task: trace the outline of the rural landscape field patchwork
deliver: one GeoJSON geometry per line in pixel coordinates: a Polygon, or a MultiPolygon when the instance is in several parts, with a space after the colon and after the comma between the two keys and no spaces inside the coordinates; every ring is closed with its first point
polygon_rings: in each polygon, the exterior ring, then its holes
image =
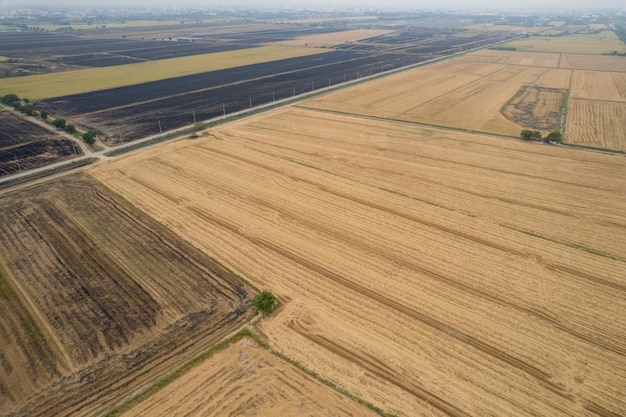
{"type": "Polygon", "coordinates": [[[0,189],[0,416],[158,416],[271,415],[398,416],[563,416],[612,417],[626,414],[626,132],[626,46],[608,25],[595,24],[569,35],[566,21],[553,20],[534,27],[477,23],[460,30],[446,20],[395,30],[371,16],[353,17],[333,27],[327,17],[305,26],[295,15],[293,22],[217,22],[127,26],[124,22],[87,30],[80,35],[25,32],[30,46],[21,48],[19,35],[0,33],[0,53],[16,61],[18,53],[36,61],[36,75],[0,78],[0,97],[18,92],[20,99],[0,109],[0,177],[12,179],[53,162],[95,160],[93,167],[0,189]],[[270,314],[257,312],[259,291],[268,290],[279,299],[278,309],[270,314]],[[142,147],[140,140],[178,128],[190,129],[164,144],[142,147]],[[53,128],[50,120],[64,116],[79,133],[53,128]],[[520,130],[537,130],[544,140],[520,140],[520,130]],[[106,154],[137,140],[128,155],[106,154]],[[79,140],[84,131],[94,131],[96,143],[79,140]],[[275,104],[256,115],[257,104],[275,104]],[[223,117],[246,108],[252,114],[223,117]],[[65,81],[75,89],[61,95],[65,81]],[[134,77],[118,79],[130,69],[134,77]],[[60,82],[44,91],[51,79],[60,82]]]}

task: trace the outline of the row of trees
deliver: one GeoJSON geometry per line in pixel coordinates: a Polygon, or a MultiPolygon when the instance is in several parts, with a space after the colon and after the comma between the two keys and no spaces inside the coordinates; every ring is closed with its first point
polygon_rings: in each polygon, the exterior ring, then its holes
{"type": "MultiPolygon", "coordinates": [[[[26,98],[20,99],[14,92],[0,97],[0,103],[10,106],[23,113],[33,116],[35,116],[35,111],[32,103],[26,98]]],[[[68,124],[64,118],[56,118],[50,122],[46,122],[59,129],[67,132],[74,135],[77,131],[74,124],[68,124]]],[[[98,132],[90,130],[82,134],[82,139],[90,145],[94,143],[98,132]]],[[[39,117],[45,121],[48,119],[48,113],[44,110],[39,111],[39,117]]]]}
{"type": "Polygon", "coordinates": [[[525,140],[541,140],[547,143],[552,142],[560,143],[562,140],[562,134],[558,131],[553,131],[549,133],[546,137],[542,137],[541,132],[536,130],[525,130],[521,130],[520,137],[525,140]]]}

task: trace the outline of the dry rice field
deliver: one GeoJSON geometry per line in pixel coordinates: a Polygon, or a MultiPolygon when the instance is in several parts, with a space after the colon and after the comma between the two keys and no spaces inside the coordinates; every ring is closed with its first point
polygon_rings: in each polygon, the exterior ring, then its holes
{"type": "Polygon", "coordinates": [[[624,57],[616,56],[596,56],[572,54],[562,54],[560,66],[562,68],[579,69],[584,70],[603,71],[626,72],[626,60],[624,57]]]}
{"type": "Polygon", "coordinates": [[[534,36],[509,42],[505,45],[517,48],[520,52],[539,52],[554,53],[599,55],[618,51],[619,53],[626,52],[626,46],[613,31],[605,31],[595,34],[574,34],[565,36],[551,37],[544,37],[534,36]]]}
{"type": "Polygon", "coordinates": [[[312,108],[441,126],[473,131],[491,133],[518,137],[521,130],[532,126],[519,125],[502,114],[501,110],[526,86],[537,88],[568,89],[572,71],[563,69],[480,62],[474,62],[462,58],[445,61],[380,79],[308,101],[304,106],[312,108]]]}
{"type": "Polygon", "coordinates": [[[360,29],[358,30],[351,30],[345,31],[311,35],[298,37],[288,41],[281,41],[276,43],[280,45],[303,47],[331,47],[346,43],[354,42],[369,38],[386,34],[393,31],[390,30],[360,29]]]}
{"type": "Polygon", "coordinates": [[[581,145],[626,151],[626,102],[578,99],[572,98],[570,101],[566,129],[566,142],[581,145]]]}
{"type": "MultiPolygon", "coordinates": [[[[283,309],[261,324],[271,346],[362,398],[398,416],[456,416],[487,415],[544,416],[614,416],[626,414],[626,336],[625,332],[626,286],[624,247],[626,240],[626,160],[620,157],[420,127],[409,123],[384,121],[289,107],[213,129],[205,137],[168,144],[96,168],[92,174],[143,211],[262,288],[272,289],[283,301],[283,309]]],[[[183,386],[190,393],[196,389],[193,384],[183,386]]]]}
{"type": "Polygon", "coordinates": [[[556,54],[533,52],[516,52],[485,49],[468,54],[461,57],[462,60],[481,62],[488,62],[511,65],[518,65],[538,67],[545,67],[558,68],[561,54],[556,54]]]}
{"type": "Polygon", "coordinates": [[[3,226],[0,242],[0,416],[91,415],[149,381],[184,357],[215,341],[250,318],[247,286],[230,272],[89,177],[76,174],[0,198],[0,221],[3,226]]]}
{"type": "Polygon", "coordinates": [[[590,99],[626,102],[626,72],[584,71],[574,71],[572,80],[570,96],[573,98],[590,99]]]}
{"type": "Polygon", "coordinates": [[[378,414],[338,393],[275,356],[266,349],[259,347],[254,340],[246,338],[202,363],[155,395],[122,415],[122,417],[162,417],[235,416],[247,417],[286,416],[327,416],[348,417],[353,416],[374,417],[378,414]]]}
{"type": "Polygon", "coordinates": [[[275,45],[266,46],[206,54],[105,67],[63,72],[34,75],[26,77],[16,77],[0,79],[0,91],[15,93],[20,97],[27,97],[31,99],[43,99],[107,89],[137,84],[235,67],[323,53],[329,51],[322,49],[290,47],[275,45]]]}

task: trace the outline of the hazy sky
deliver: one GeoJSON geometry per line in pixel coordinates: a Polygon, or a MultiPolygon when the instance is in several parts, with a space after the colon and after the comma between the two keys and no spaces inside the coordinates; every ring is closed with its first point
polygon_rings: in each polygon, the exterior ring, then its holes
{"type": "Polygon", "coordinates": [[[242,0],[137,0],[130,2],[126,0],[63,0],[55,2],[48,0],[0,0],[0,8],[49,7],[53,4],[56,7],[96,7],[100,6],[121,7],[182,7],[187,6],[220,7],[252,5],[257,6],[265,5],[291,7],[327,7],[331,6],[339,8],[344,7],[404,7],[421,6],[429,9],[440,8],[489,8],[493,9],[510,8],[525,8],[542,7],[572,9],[605,8],[625,9],[626,5],[626,0],[501,0],[476,0],[466,1],[444,0],[431,1],[389,0],[264,0],[260,1],[242,0]]]}

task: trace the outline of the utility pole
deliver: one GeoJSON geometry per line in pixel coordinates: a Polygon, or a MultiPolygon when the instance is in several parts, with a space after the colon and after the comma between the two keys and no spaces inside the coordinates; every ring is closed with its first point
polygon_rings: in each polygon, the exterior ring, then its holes
{"type": "Polygon", "coordinates": [[[16,162],[18,169],[19,173],[21,173],[21,167],[15,153],[14,154],[15,162],[16,162]]]}
{"type": "Polygon", "coordinates": [[[160,119],[156,119],[158,120],[159,130],[161,134],[162,132],[162,128],[161,124],[160,119]]]}
{"type": "Polygon", "coordinates": [[[249,99],[250,104],[250,108],[252,108],[252,104],[251,95],[249,99]]]}

